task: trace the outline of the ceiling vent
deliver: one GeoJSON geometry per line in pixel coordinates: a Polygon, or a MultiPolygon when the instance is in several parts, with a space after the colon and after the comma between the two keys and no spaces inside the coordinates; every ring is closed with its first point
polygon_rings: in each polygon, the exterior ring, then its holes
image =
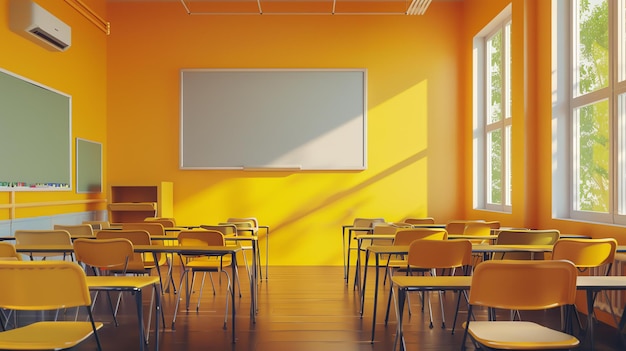
{"type": "Polygon", "coordinates": [[[71,28],[59,19],[34,2],[26,0],[12,0],[9,17],[11,29],[15,32],[49,49],[53,50],[64,51],[70,47],[71,43],[71,28]]]}

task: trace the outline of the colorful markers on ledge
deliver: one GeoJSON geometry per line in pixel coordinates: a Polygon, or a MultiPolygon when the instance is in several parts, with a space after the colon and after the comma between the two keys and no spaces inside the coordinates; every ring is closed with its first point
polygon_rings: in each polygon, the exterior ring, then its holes
{"type": "Polygon", "coordinates": [[[65,183],[39,183],[29,184],[25,182],[6,182],[0,181],[0,187],[15,188],[37,188],[52,189],[50,188],[57,189],[62,189],[69,188],[69,185],[65,183]]]}

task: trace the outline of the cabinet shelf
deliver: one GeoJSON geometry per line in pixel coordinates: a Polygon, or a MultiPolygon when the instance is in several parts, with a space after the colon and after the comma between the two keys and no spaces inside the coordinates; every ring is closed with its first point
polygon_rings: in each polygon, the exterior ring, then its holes
{"type": "Polygon", "coordinates": [[[112,185],[110,188],[110,202],[108,206],[109,221],[113,224],[117,224],[133,222],[141,222],[148,217],[174,217],[173,210],[173,184],[170,182],[162,182],[152,185],[112,185]]]}

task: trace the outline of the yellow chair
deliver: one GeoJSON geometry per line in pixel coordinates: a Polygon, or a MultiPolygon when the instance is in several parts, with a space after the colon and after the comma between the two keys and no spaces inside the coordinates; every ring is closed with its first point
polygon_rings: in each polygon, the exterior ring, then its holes
{"type": "Polygon", "coordinates": [[[163,225],[163,227],[168,228],[172,228],[176,227],[176,222],[174,218],[156,217],[148,217],[144,219],[144,222],[148,222],[159,223],[163,225]]]}
{"type": "MultiPolygon", "coordinates": [[[[588,273],[591,268],[604,268],[604,275],[609,275],[614,262],[617,246],[617,241],[613,238],[598,238],[596,239],[561,239],[556,242],[552,252],[552,259],[557,260],[567,260],[573,263],[578,269],[580,273],[588,273]]],[[[607,292],[603,291],[607,300],[614,321],[618,326],[618,322],[607,292]]],[[[576,310],[575,316],[578,318],[579,326],[583,329],[576,310]]],[[[598,294],[593,294],[593,300],[594,302],[598,294]]],[[[588,313],[593,313],[593,311],[588,311],[588,313]]]]}
{"type": "MultiPolygon", "coordinates": [[[[165,291],[167,291],[170,283],[174,286],[174,293],[175,291],[175,284],[172,276],[173,264],[173,260],[172,255],[157,254],[157,263],[154,260],[154,255],[148,253],[147,255],[143,255],[144,263],[147,267],[156,268],[157,264],[159,267],[168,266],[167,275],[167,286],[162,286],[165,291]]],[[[122,230],[142,230],[148,232],[150,236],[166,236],[165,227],[162,223],[154,222],[145,222],[127,223],[122,223],[122,230]]],[[[136,245],[140,245],[132,240],[131,240],[136,245]]]]}
{"type": "MultiPolygon", "coordinates": [[[[151,245],[150,235],[144,230],[102,230],[96,233],[96,237],[98,240],[103,239],[117,239],[121,238],[129,240],[134,245],[151,245]]],[[[121,266],[109,268],[109,271],[114,274],[135,274],[140,275],[149,274],[151,269],[155,268],[153,257],[149,259],[144,259],[144,255],[134,252],[126,267],[121,266]]],[[[145,256],[150,256],[149,254],[145,256]]]]}
{"type": "MultiPolygon", "coordinates": [[[[94,239],[79,238],[74,241],[74,253],[78,262],[84,264],[86,269],[91,269],[94,275],[98,276],[107,275],[111,272],[118,272],[125,274],[134,255],[133,245],[130,240],[122,238],[104,239],[92,240],[94,239]]],[[[107,296],[109,304],[114,320],[115,325],[118,326],[118,322],[116,317],[118,306],[113,307],[109,292],[107,290],[107,296]]],[[[131,266],[131,270],[143,269],[143,263],[134,261],[135,267],[131,266]]],[[[98,295],[97,291],[93,299],[92,308],[96,301],[98,295]]]]}
{"type": "MultiPolygon", "coordinates": [[[[416,228],[412,229],[402,228],[396,231],[393,242],[393,246],[409,246],[414,240],[447,240],[447,233],[445,229],[433,228],[416,228]]],[[[408,273],[408,260],[403,255],[392,259],[389,257],[386,267],[384,281],[384,285],[386,282],[387,276],[391,276],[396,272],[403,272],[408,273]]],[[[387,305],[385,324],[387,324],[389,315],[392,295],[390,290],[390,293],[387,305]]],[[[412,313],[409,307],[409,315],[412,313]]],[[[416,267],[414,270],[417,271],[416,267]]]]}
{"type": "MultiPolygon", "coordinates": [[[[539,230],[519,230],[501,230],[496,241],[496,245],[554,245],[560,237],[560,233],[557,229],[539,230]]],[[[496,253],[493,255],[493,259],[529,260],[531,259],[540,260],[544,259],[544,253],[515,252],[511,252],[509,253],[496,253]]]]}
{"type": "Polygon", "coordinates": [[[435,224],[435,222],[434,218],[430,217],[425,217],[421,218],[407,218],[403,220],[404,223],[411,224],[417,224],[415,225],[424,224],[435,224]]]}
{"type": "Polygon", "coordinates": [[[16,252],[15,246],[12,244],[4,242],[0,242],[0,260],[5,261],[20,261],[22,260],[22,256],[16,252]]]}
{"type": "MultiPolygon", "coordinates": [[[[229,217],[226,222],[219,223],[219,225],[225,225],[230,224],[234,225],[237,229],[236,236],[256,236],[258,233],[258,225],[257,220],[251,217],[247,218],[243,218],[229,217]]],[[[242,249],[243,260],[245,264],[247,273],[251,275],[251,273],[246,255],[246,251],[252,251],[253,249],[252,244],[247,244],[245,245],[240,245],[242,249]]],[[[256,245],[256,266],[259,271],[256,273],[260,273],[260,251],[258,245],[256,245]]]]}
{"type": "MultiPolygon", "coordinates": [[[[471,262],[472,252],[472,243],[468,240],[448,240],[442,239],[436,236],[432,236],[420,239],[411,242],[409,248],[405,271],[410,275],[413,271],[424,275],[437,276],[437,270],[443,271],[447,271],[449,275],[456,275],[456,268],[463,268],[463,275],[468,275],[471,262]]],[[[442,319],[442,328],[445,328],[445,317],[443,299],[443,292],[439,290],[439,296],[442,319]]],[[[429,328],[433,328],[433,320],[430,296],[428,296],[428,305],[430,321],[429,328]]],[[[389,298],[387,313],[388,314],[391,300],[389,298]]],[[[422,309],[424,305],[424,297],[422,300],[422,309]]],[[[394,294],[391,290],[390,297],[394,294]]]]}
{"type": "Polygon", "coordinates": [[[42,311],[76,307],[84,307],[90,321],[39,321],[31,324],[0,332],[0,350],[64,350],[74,347],[94,334],[98,350],[102,350],[97,331],[104,324],[94,322],[91,310],[91,302],[90,293],[86,283],[86,277],[80,266],[72,262],[58,261],[35,261],[15,262],[5,261],[0,263],[0,279],[4,287],[0,291],[0,308],[12,310],[42,311]]]}
{"type": "Polygon", "coordinates": [[[486,222],[483,220],[454,220],[446,223],[446,228],[445,228],[449,235],[450,234],[464,234],[465,230],[466,227],[468,223],[481,222],[486,222]]]}
{"type": "MultiPolygon", "coordinates": [[[[65,230],[16,230],[14,234],[17,245],[72,245],[70,233],[65,230]]],[[[49,257],[62,257],[64,261],[69,256],[72,261],[74,256],[72,254],[49,252],[51,253],[39,252],[31,252],[29,255],[30,259],[40,258],[44,260],[49,257]]]]}
{"type": "MultiPolygon", "coordinates": [[[[364,231],[356,230],[348,230],[348,238],[347,245],[344,244],[344,249],[347,247],[346,251],[347,255],[345,262],[345,273],[346,283],[349,276],[350,260],[351,252],[359,249],[353,246],[353,235],[357,235],[366,234],[371,232],[371,230],[362,230],[364,231]]],[[[352,226],[354,228],[373,228],[375,224],[385,223],[384,218],[359,218],[354,219],[352,226]]],[[[355,276],[354,285],[356,287],[358,283],[358,271],[355,276]]]]}
{"type": "Polygon", "coordinates": [[[563,306],[567,306],[567,312],[571,312],[576,298],[576,267],[569,261],[544,260],[540,261],[516,260],[505,260],[497,261],[491,260],[479,264],[474,270],[469,297],[468,319],[464,324],[465,332],[461,349],[466,350],[466,342],[468,335],[478,348],[520,350],[570,349],[579,345],[579,340],[571,335],[534,322],[517,320],[513,321],[497,321],[493,318],[487,321],[471,321],[472,309],[479,307],[512,310],[543,310],[563,306]]]}
{"type": "Polygon", "coordinates": [[[108,229],[111,227],[109,221],[83,221],[82,224],[89,224],[92,226],[93,230],[97,230],[108,229]]]}
{"type": "Polygon", "coordinates": [[[70,233],[71,236],[93,236],[94,234],[93,228],[90,224],[68,225],[64,225],[56,224],[52,227],[56,230],[65,230],[70,233]]]}
{"type": "MultiPolygon", "coordinates": [[[[227,278],[227,286],[226,305],[226,309],[223,328],[226,329],[228,313],[228,303],[231,289],[232,289],[230,276],[227,271],[223,269],[222,261],[216,257],[202,257],[179,254],[183,271],[181,275],[181,280],[179,286],[179,291],[182,291],[184,282],[187,282],[186,297],[186,309],[189,310],[189,303],[195,280],[195,274],[199,272],[203,272],[203,276],[196,309],[198,312],[202,295],[203,287],[206,273],[221,272],[225,274],[227,278]],[[192,277],[191,286],[185,279],[191,270],[192,277]]],[[[197,230],[195,231],[181,231],[178,236],[179,245],[184,246],[226,246],[222,232],[211,230],[197,230]]],[[[179,306],[180,298],[177,299],[172,324],[174,330],[177,313],[179,306]]],[[[234,267],[234,276],[236,273],[236,267],[234,267]]]]}
{"type": "MultiPolygon", "coordinates": [[[[447,233],[445,229],[431,228],[413,228],[415,229],[400,228],[395,233],[393,243],[394,246],[409,246],[413,241],[421,239],[436,240],[447,240],[447,233]]],[[[384,283],[385,285],[387,276],[391,276],[396,271],[404,268],[405,272],[408,264],[407,259],[403,256],[393,259],[389,258],[386,264],[386,269],[384,283]]]]}

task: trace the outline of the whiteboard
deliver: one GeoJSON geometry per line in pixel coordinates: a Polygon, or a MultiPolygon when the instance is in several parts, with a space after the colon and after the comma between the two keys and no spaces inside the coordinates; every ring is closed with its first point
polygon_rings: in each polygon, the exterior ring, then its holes
{"type": "Polygon", "coordinates": [[[366,89],[367,73],[365,69],[182,69],[181,74],[180,137],[180,169],[296,170],[363,170],[367,167],[366,140],[366,89]]]}

